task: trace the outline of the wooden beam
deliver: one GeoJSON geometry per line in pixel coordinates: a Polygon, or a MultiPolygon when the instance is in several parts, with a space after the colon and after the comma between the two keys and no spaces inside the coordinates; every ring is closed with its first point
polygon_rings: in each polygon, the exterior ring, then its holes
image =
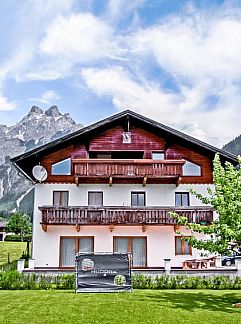
{"type": "Polygon", "coordinates": [[[78,224],[76,224],[76,231],[79,232],[80,232],[80,225],[78,224]]]}
{"type": "Polygon", "coordinates": [[[79,178],[77,177],[75,177],[75,182],[76,186],[79,186],[79,178]]]}
{"type": "Polygon", "coordinates": [[[147,225],[145,224],[143,224],[142,227],[142,232],[145,233],[147,229],[147,225]]]}
{"type": "Polygon", "coordinates": [[[176,183],[176,187],[179,186],[180,183],[181,185],[182,181],[182,177],[179,176],[177,179],[176,183]]]}
{"type": "Polygon", "coordinates": [[[109,228],[110,232],[113,232],[114,228],[114,225],[109,225],[109,228]]]}
{"type": "Polygon", "coordinates": [[[47,232],[47,224],[41,224],[42,226],[42,230],[45,232],[47,232]]]}
{"type": "Polygon", "coordinates": [[[180,227],[180,225],[176,224],[174,226],[174,232],[175,232],[179,231],[180,227]]]}
{"type": "Polygon", "coordinates": [[[146,175],[143,179],[143,187],[145,187],[147,182],[147,177],[146,175]]]}
{"type": "Polygon", "coordinates": [[[112,186],[113,182],[113,179],[110,175],[109,180],[109,186],[112,186]]]}

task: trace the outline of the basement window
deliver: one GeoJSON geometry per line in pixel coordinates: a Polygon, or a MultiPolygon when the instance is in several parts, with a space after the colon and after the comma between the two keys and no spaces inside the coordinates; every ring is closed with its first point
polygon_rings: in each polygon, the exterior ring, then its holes
{"type": "Polygon", "coordinates": [[[61,161],[54,164],[52,164],[51,173],[53,175],[71,175],[71,158],[67,158],[67,159],[61,161]]]}

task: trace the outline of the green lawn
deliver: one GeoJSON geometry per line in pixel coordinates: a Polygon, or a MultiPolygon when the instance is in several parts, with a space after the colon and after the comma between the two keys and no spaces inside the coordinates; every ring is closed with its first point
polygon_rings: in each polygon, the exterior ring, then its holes
{"type": "Polygon", "coordinates": [[[10,255],[10,262],[11,262],[20,258],[22,254],[22,252],[26,250],[26,242],[0,242],[0,265],[6,264],[8,261],[8,252],[10,255]]]}
{"type": "Polygon", "coordinates": [[[157,323],[169,324],[190,323],[200,324],[219,323],[241,323],[241,309],[232,307],[232,304],[241,300],[241,291],[186,290],[136,290],[132,293],[83,293],[76,294],[72,291],[48,290],[50,291],[21,291],[0,291],[0,323],[81,323],[86,324],[91,323],[95,324],[102,323],[114,324],[157,323]]]}

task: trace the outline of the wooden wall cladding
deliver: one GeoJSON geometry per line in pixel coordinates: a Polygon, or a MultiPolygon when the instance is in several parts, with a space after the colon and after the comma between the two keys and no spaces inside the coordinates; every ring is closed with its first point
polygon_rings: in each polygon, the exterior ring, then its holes
{"type": "Polygon", "coordinates": [[[119,150],[128,151],[144,151],[145,153],[144,158],[151,158],[151,151],[162,151],[165,147],[165,143],[164,139],[157,136],[142,129],[138,128],[130,128],[131,136],[131,143],[127,144],[128,143],[123,143],[123,139],[122,134],[125,130],[121,127],[116,127],[97,136],[89,142],[89,151],[121,151],[119,150]]]}
{"type": "MultiPolygon", "coordinates": [[[[99,135],[89,141],[89,143],[76,145],[72,145],[66,148],[45,156],[41,162],[43,166],[47,169],[48,177],[45,182],[52,183],[74,183],[73,171],[71,176],[59,175],[51,176],[51,165],[67,158],[71,157],[72,159],[83,158],[87,158],[87,151],[86,146],[91,151],[144,151],[144,159],[152,159],[152,151],[165,151],[165,140],[161,137],[139,128],[131,128],[131,143],[127,144],[123,142],[122,132],[124,131],[122,127],[116,127],[99,135]]],[[[188,148],[185,148],[177,143],[175,144],[171,144],[166,150],[166,159],[186,159],[201,166],[202,170],[202,176],[183,176],[179,183],[189,183],[187,184],[198,183],[209,184],[213,182],[212,175],[212,161],[207,157],[188,148]]],[[[99,179],[91,180],[85,179],[86,182],[93,181],[97,183],[99,179]]],[[[134,183],[134,180],[128,179],[127,182],[134,183]]],[[[102,183],[105,180],[101,179],[102,183]]]]}
{"type": "Polygon", "coordinates": [[[200,166],[201,166],[202,173],[201,176],[183,176],[181,179],[181,183],[187,183],[192,184],[190,183],[196,184],[194,183],[205,184],[210,184],[213,182],[212,169],[212,161],[207,157],[203,155],[188,148],[185,148],[179,145],[173,144],[166,151],[166,159],[174,159],[172,158],[180,159],[184,159],[192,162],[200,166]]]}

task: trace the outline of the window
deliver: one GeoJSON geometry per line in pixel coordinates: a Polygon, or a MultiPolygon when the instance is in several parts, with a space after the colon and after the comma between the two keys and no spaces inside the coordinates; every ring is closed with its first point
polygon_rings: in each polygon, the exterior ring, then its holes
{"type": "Polygon", "coordinates": [[[146,202],[145,201],[145,192],[131,192],[131,206],[136,207],[138,207],[145,206],[146,202]]]}
{"type": "Polygon", "coordinates": [[[131,253],[132,257],[133,267],[146,267],[147,261],[147,244],[146,237],[114,237],[114,253],[131,253]]]}
{"type": "Polygon", "coordinates": [[[152,159],[155,160],[164,160],[165,158],[165,153],[163,152],[152,152],[152,159]]]}
{"type": "Polygon", "coordinates": [[[184,207],[186,206],[190,206],[189,193],[187,192],[177,192],[179,193],[175,193],[175,206],[179,207],[184,206],[184,207]]]}
{"type": "Polygon", "coordinates": [[[103,206],[103,192],[88,192],[88,205],[91,206],[103,206]]]}
{"type": "Polygon", "coordinates": [[[201,167],[198,165],[192,162],[188,161],[187,160],[183,167],[183,176],[201,176],[201,167]]]}
{"type": "Polygon", "coordinates": [[[53,206],[68,206],[69,192],[67,191],[53,191],[53,206]]]}
{"type": "Polygon", "coordinates": [[[191,245],[190,245],[180,237],[176,236],[175,239],[175,255],[192,255],[192,250],[191,245]]]}
{"type": "Polygon", "coordinates": [[[61,237],[60,240],[60,266],[63,267],[74,267],[75,265],[75,257],[76,253],[80,252],[93,253],[94,251],[94,238],[92,237],[76,237],[72,238],[66,237],[61,237]]]}
{"type": "Polygon", "coordinates": [[[71,159],[69,158],[66,159],[61,161],[54,164],[52,164],[51,174],[54,175],[71,175],[71,159]]]}

